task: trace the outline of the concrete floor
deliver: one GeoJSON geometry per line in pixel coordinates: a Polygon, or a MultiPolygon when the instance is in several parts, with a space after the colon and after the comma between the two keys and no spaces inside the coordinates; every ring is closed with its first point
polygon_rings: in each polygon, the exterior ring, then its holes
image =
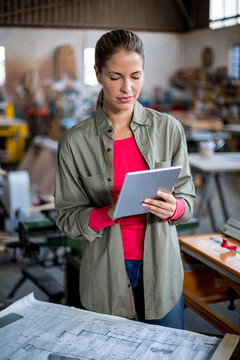
{"type": "MultiPolygon", "coordinates": [[[[7,295],[17,282],[21,275],[21,268],[30,262],[30,260],[22,257],[19,251],[17,251],[17,263],[11,263],[12,251],[8,249],[7,251],[0,253],[0,301],[7,301],[7,295]]],[[[240,178],[227,173],[223,178],[225,193],[229,210],[230,216],[240,221],[240,178]]],[[[215,335],[221,335],[221,333],[207,322],[201,318],[191,310],[187,308],[185,311],[185,329],[215,335]]],[[[32,292],[34,293],[35,298],[39,300],[48,301],[48,297],[36,286],[30,281],[30,280],[26,280],[24,284],[19,289],[11,299],[4,304],[8,304],[12,301],[15,301],[32,292]]],[[[212,305],[211,306],[240,327],[240,301],[239,299],[235,301],[236,310],[230,312],[228,309],[229,302],[220,303],[212,305]]],[[[205,234],[213,232],[209,218],[206,210],[198,228],[196,229],[195,234],[205,234]]],[[[64,267],[53,266],[45,269],[50,273],[64,286],[64,267]]],[[[219,207],[219,200],[215,193],[213,193],[213,200],[214,210],[216,211],[219,230],[224,222],[222,214],[219,207]]],[[[64,255],[63,249],[59,249],[59,259],[64,255]]],[[[198,197],[197,204],[201,195],[200,189],[197,189],[198,197]]],[[[190,231],[186,232],[179,235],[189,235],[190,231]]],[[[51,253],[48,253],[48,258],[51,258],[51,253]]]]}

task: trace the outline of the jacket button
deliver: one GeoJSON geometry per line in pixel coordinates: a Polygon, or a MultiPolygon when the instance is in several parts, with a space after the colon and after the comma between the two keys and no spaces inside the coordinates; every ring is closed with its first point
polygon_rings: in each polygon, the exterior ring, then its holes
{"type": "Polygon", "coordinates": [[[111,182],[113,180],[110,178],[108,178],[108,181],[111,182]]]}
{"type": "Polygon", "coordinates": [[[131,284],[128,284],[128,288],[132,287],[131,286],[131,284]]]}
{"type": "Polygon", "coordinates": [[[107,151],[110,152],[111,152],[111,148],[108,148],[107,151]]]}
{"type": "Polygon", "coordinates": [[[112,131],[112,129],[108,129],[108,132],[111,133],[112,131]]]}

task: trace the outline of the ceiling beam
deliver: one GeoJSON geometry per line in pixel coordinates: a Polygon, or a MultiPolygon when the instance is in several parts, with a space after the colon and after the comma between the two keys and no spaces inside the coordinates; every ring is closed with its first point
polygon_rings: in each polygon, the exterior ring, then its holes
{"type": "Polygon", "coordinates": [[[195,28],[194,23],[187,10],[182,0],[176,0],[176,1],[182,12],[188,24],[190,29],[194,29],[195,28]]]}

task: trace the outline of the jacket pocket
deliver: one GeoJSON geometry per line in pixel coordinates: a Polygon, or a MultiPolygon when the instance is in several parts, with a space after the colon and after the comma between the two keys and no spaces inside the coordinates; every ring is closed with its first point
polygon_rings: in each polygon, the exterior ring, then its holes
{"type": "Polygon", "coordinates": [[[105,179],[100,175],[92,175],[94,176],[84,177],[80,177],[80,180],[85,191],[88,196],[91,203],[94,206],[100,207],[109,205],[112,201],[111,195],[107,185],[106,184],[105,179]]]}

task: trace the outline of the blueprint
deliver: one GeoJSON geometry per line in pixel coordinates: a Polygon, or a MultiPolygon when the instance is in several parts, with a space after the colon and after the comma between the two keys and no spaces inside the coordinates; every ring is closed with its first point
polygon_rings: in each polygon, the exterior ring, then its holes
{"type": "Polygon", "coordinates": [[[210,359],[220,342],[218,338],[204,335],[184,330],[178,330],[155,325],[144,324],[139,322],[109,315],[100,314],[62,305],[36,300],[33,294],[29,294],[0,312],[0,360],[7,360],[126,360],[153,360],[158,359],[171,360],[205,360],[210,359]]]}

